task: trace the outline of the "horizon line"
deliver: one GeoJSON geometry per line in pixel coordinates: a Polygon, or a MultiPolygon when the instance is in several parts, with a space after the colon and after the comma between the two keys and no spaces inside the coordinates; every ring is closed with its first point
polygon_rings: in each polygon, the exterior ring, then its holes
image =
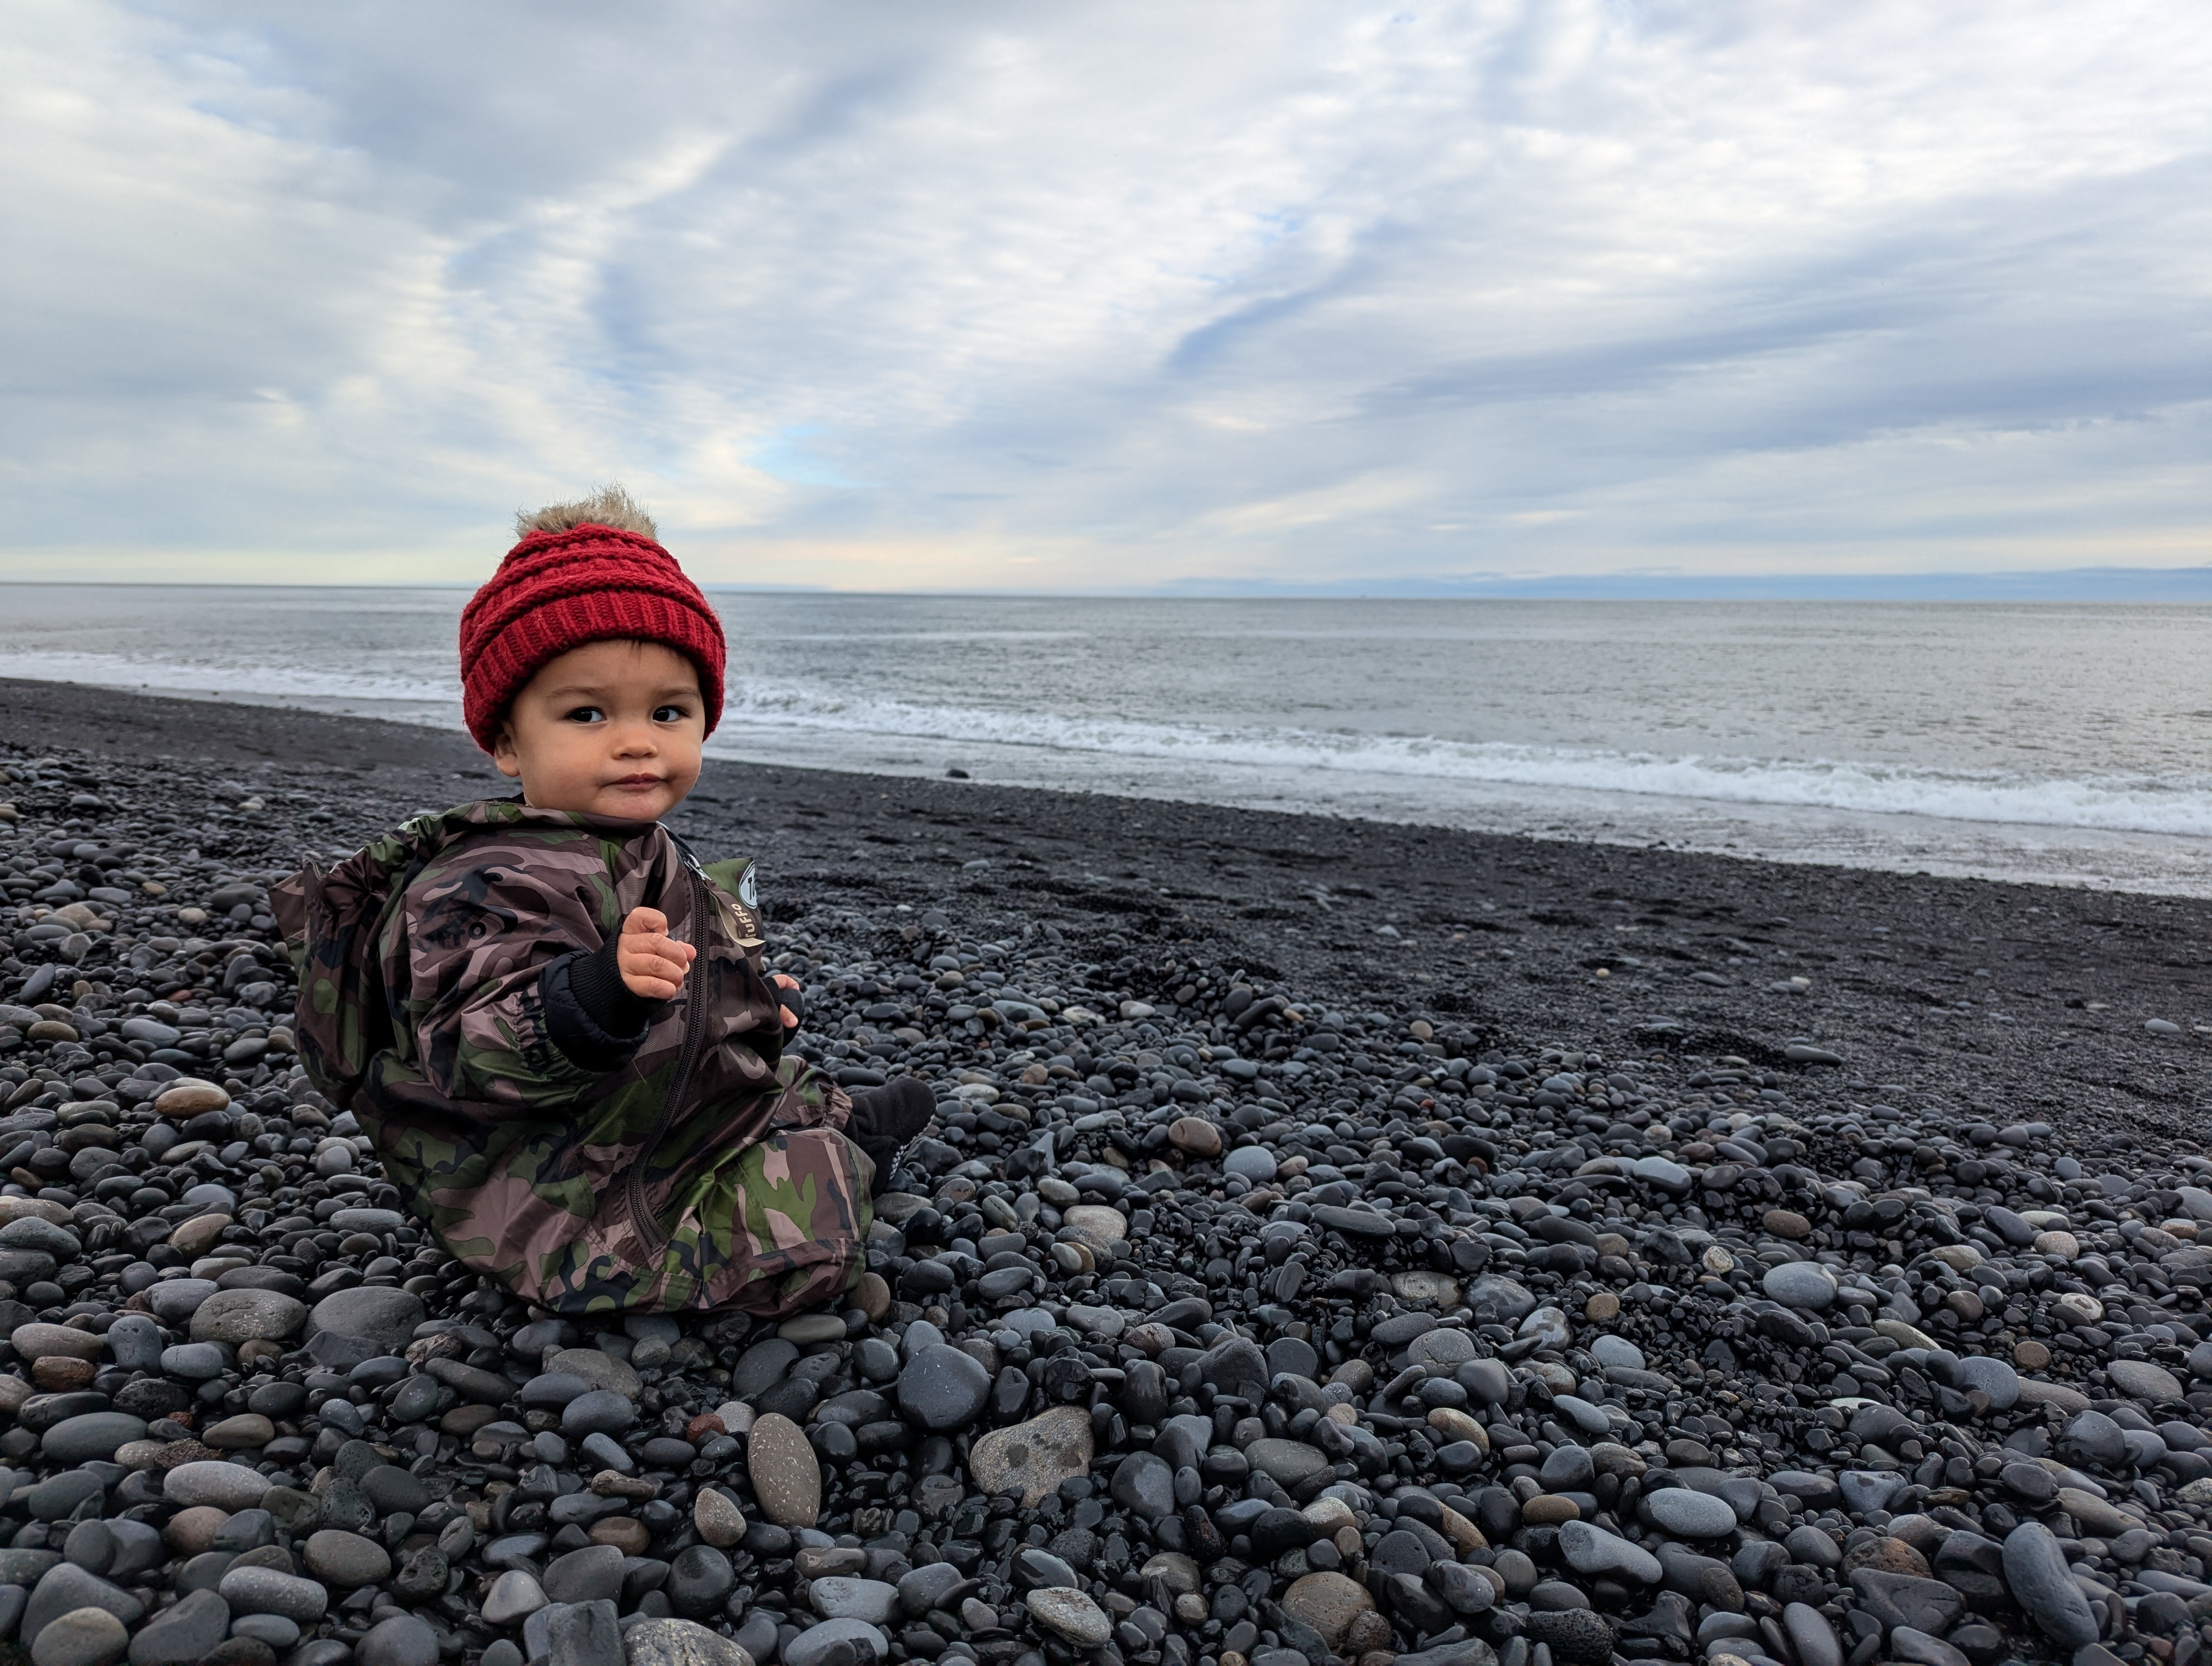
{"type": "MultiPolygon", "coordinates": [[[[830,586],[700,581],[704,593],[878,598],[1093,600],[1325,600],[1480,599],[1975,601],[1978,600],[2212,603],[2212,563],[2169,567],[2104,566],[1989,571],[1719,574],[1635,569],[1536,576],[1494,574],[1303,581],[1210,576],[1165,581],[1152,586],[1055,589],[1028,587],[841,588],[830,586]]],[[[260,581],[243,579],[42,579],[0,576],[0,586],[116,589],[422,590],[474,591],[481,581],[260,581]]]]}

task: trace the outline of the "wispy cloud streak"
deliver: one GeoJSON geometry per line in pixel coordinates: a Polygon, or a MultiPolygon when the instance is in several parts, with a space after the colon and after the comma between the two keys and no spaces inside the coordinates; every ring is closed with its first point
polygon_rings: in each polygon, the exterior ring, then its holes
{"type": "Polygon", "coordinates": [[[448,577],[488,567],[507,508],[618,474],[653,502],[687,561],[714,579],[847,585],[1122,587],[1206,575],[1288,581],[1606,570],[1960,570],[2201,561],[2212,552],[2212,346],[2203,253],[2212,237],[2212,28],[2186,6],[1517,3],[1166,6],[383,4],[374,9],[27,0],[0,15],[0,181],[10,217],[0,295],[0,576],[448,577]]]}

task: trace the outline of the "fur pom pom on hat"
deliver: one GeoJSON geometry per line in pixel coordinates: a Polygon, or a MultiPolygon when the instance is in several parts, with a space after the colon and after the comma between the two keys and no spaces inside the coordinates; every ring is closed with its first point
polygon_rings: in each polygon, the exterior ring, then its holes
{"type": "Polygon", "coordinates": [[[617,488],[580,504],[555,507],[518,520],[523,536],[463,611],[459,635],[465,726],[481,749],[491,751],[509,702],[553,658],[592,641],[628,638],[659,642],[693,660],[699,675],[708,733],[716,727],[723,705],[726,644],[720,621],[704,595],[653,536],[653,524],[617,488]]]}

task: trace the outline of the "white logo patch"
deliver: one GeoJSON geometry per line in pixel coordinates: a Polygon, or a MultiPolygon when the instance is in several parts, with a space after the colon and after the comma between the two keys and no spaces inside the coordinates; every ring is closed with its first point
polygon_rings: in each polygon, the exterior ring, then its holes
{"type": "Polygon", "coordinates": [[[750,909],[757,909],[757,891],[756,879],[757,866],[749,864],[739,883],[738,895],[742,903],[750,909]]]}

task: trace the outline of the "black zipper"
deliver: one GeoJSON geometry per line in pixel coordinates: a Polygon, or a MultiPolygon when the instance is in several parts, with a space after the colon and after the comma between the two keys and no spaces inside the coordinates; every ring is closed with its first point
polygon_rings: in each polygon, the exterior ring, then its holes
{"type": "Polygon", "coordinates": [[[627,1201],[630,1219],[651,1254],[659,1254],[671,1241],[648,1208],[646,1187],[647,1166],[665,1137],[696,1064],[704,1041],[706,1002],[703,991],[711,903],[705,884],[686,851],[684,869],[691,900],[693,945],[699,950],[687,982],[684,1040],[676,1073],[656,1121],[627,1172],[627,1201]]]}

